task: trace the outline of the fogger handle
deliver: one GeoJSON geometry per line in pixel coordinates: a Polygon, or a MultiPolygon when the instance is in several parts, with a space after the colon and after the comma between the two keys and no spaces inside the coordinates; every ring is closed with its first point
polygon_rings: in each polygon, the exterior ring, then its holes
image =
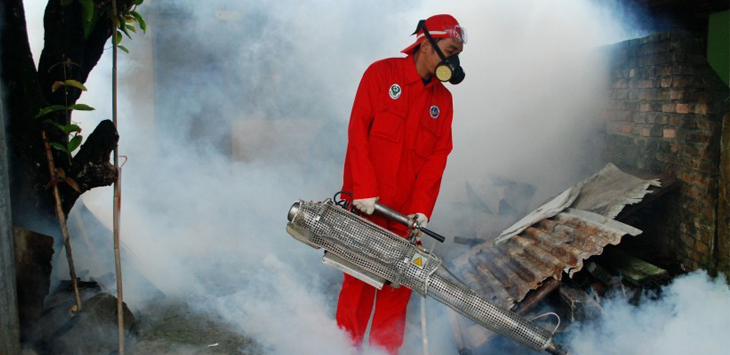
{"type": "MultiPolygon", "coordinates": [[[[409,228],[414,228],[415,226],[414,221],[410,219],[406,216],[394,210],[389,207],[376,202],[375,205],[375,211],[385,217],[395,221],[408,227],[409,228]]],[[[421,231],[442,243],[445,241],[445,237],[437,233],[432,231],[425,228],[419,228],[421,231]]]]}

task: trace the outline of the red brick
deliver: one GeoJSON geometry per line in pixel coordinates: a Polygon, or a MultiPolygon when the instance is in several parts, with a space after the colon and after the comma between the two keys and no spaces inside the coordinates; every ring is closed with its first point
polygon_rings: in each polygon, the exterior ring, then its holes
{"type": "Polygon", "coordinates": [[[707,133],[712,134],[713,131],[718,128],[718,123],[714,121],[705,119],[699,119],[695,122],[697,123],[697,127],[704,132],[709,132],[707,133]]]}
{"type": "Polygon", "coordinates": [[[701,254],[706,254],[709,250],[708,251],[708,246],[703,243],[699,241],[697,241],[695,245],[695,250],[701,254]]]}
{"type": "Polygon", "coordinates": [[[647,112],[652,110],[652,108],[651,104],[645,103],[644,103],[639,106],[639,111],[643,112],[647,112]]]}
{"type": "Polygon", "coordinates": [[[709,111],[708,109],[708,105],[704,103],[700,103],[702,104],[698,104],[695,106],[695,110],[694,112],[698,114],[707,115],[709,111]]]}
{"type": "Polygon", "coordinates": [[[662,112],[675,112],[676,106],[676,104],[672,104],[671,103],[667,104],[663,104],[662,107],[662,112]]]}
{"type": "Polygon", "coordinates": [[[671,96],[669,90],[663,89],[656,92],[656,96],[655,96],[657,100],[665,100],[667,101],[671,99],[671,96]]]}
{"type": "Polygon", "coordinates": [[[623,126],[622,124],[621,131],[623,133],[628,134],[632,133],[633,129],[633,125],[629,124],[624,124],[623,126]]]}
{"type": "Polygon", "coordinates": [[[687,246],[689,247],[693,247],[695,243],[694,239],[690,236],[685,234],[681,234],[680,236],[680,240],[687,246]]]}
{"type": "Polygon", "coordinates": [[[676,138],[676,133],[675,129],[663,129],[663,130],[662,134],[664,138],[676,138]]]}
{"type": "Polygon", "coordinates": [[[641,128],[640,131],[640,135],[644,137],[650,137],[652,132],[650,128],[641,128]]]}
{"type": "Polygon", "coordinates": [[[670,77],[666,78],[662,78],[661,81],[661,87],[666,88],[671,87],[672,85],[672,78],[670,77]]]}
{"type": "Polygon", "coordinates": [[[679,145],[677,144],[673,144],[672,146],[671,144],[670,151],[673,153],[677,153],[679,149],[679,145]]]}
{"type": "Polygon", "coordinates": [[[704,134],[700,133],[693,133],[688,137],[688,141],[690,142],[697,143],[707,143],[709,140],[711,138],[704,134]]]}
{"type": "Polygon", "coordinates": [[[690,109],[690,105],[688,104],[676,104],[676,112],[679,113],[684,114],[689,113],[690,109]]]}
{"type": "Polygon", "coordinates": [[[677,79],[673,80],[672,86],[676,88],[686,87],[690,85],[690,80],[686,79],[677,79]]]}
{"type": "Polygon", "coordinates": [[[684,91],[682,90],[670,90],[670,99],[672,100],[676,100],[683,99],[684,95],[684,91]]]}

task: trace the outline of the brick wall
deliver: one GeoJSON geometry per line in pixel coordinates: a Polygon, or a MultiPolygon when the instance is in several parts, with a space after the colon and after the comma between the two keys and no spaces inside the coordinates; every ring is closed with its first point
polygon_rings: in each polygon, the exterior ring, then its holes
{"type": "Polygon", "coordinates": [[[717,264],[717,269],[730,276],[730,177],[730,107],[730,102],[726,102],[726,113],[723,119],[723,126],[721,142],[720,173],[718,208],[718,241],[716,246],[717,264]]]}
{"type": "Polygon", "coordinates": [[[722,120],[727,109],[723,102],[729,92],[705,60],[705,42],[686,32],[672,31],[616,44],[608,48],[611,60],[610,73],[611,81],[610,98],[605,117],[605,143],[604,158],[622,167],[646,170],[657,173],[675,172],[679,181],[679,188],[657,202],[650,214],[642,217],[640,221],[644,233],[641,237],[643,252],[664,263],[666,267],[680,267],[685,270],[701,268],[715,270],[718,260],[716,248],[717,238],[718,187],[722,120]]]}

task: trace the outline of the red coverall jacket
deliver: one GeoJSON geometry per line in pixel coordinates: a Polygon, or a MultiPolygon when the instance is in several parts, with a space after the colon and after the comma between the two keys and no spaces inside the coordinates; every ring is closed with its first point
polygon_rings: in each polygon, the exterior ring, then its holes
{"type": "MultiPolygon", "coordinates": [[[[430,219],[439,190],[448,155],[452,149],[451,127],[453,115],[452,95],[435,77],[426,86],[417,72],[412,55],[405,58],[390,58],[375,62],[365,72],[358,89],[351,114],[348,133],[348,144],[345,161],[343,190],[352,192],[355,199],[380,196],[379,202],[405,214],[422,212],[430,219]]],[[[405,236],[405,227],[380,219],[376,216],[373,221],[405,236]]]]}

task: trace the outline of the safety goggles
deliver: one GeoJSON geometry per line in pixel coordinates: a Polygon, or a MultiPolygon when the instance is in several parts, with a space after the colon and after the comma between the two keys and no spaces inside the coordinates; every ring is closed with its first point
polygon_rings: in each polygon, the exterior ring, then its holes
{"type": "MultiPolygon", "coordinates": [[[[462,43],[466,44],[467,40],[467,34],[465,29],[459,25],[456,25],[452,27],[448,27],[444,29],[444,33],[450,37],[453,40],[458,43],[462,43]]],[[[435,33],[431,32],[432,36],[435,33]]]]}
{"type": "MultiPolygon", "coordinates": [[[[466,31],[462,26],[458,25],[452,26],[446,26],[439,30],[430,30],[429,33],[432,37],[437,38],[450,38],[458,43],[462,43],[466,44],[467,40],[467,35],[466,31]]],[[[417,32],[423,28],[425,24],[424,19],[422,22],[416,32],[417,32]]],[[[418,36],[420,37],[423,36],[423,33],[418,36]]]]}

